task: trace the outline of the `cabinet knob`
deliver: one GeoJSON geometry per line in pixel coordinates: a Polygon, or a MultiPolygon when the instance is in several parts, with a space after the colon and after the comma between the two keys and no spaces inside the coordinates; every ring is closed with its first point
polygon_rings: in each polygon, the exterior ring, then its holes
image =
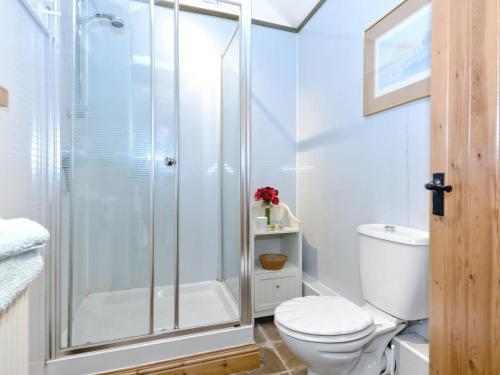
{"type": "Polygon", "coordinates": [[[280,288],[280,286],[278,285],[276,285],[276,288],[280,288]]]}

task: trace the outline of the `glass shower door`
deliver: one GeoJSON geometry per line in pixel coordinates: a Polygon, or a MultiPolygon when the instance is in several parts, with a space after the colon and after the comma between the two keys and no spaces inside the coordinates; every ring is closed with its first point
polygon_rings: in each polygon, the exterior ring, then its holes
{"type": "MultiPolygon", "coordinates": [[[[239,322],[239,309],[237,297],[239,293],[240,225],[241,200],[239,183],[232,183],[240,180],[239,156],[235,158],[229,153],[240,154],[239,119],[239,78],[238,72],[231,83],[228,76],[223,85],[222,58],[226,50],[230,48],[231,69],[238,69],[240,61],[239,54],[238,21],[207,14],[199,14],[181,10],[179,16],[179,185],[178,215],[179,319],[179,329],[186,330],[223,324],[230,325],[239,322]],[[223,278],[223,271],[229,271],[234,294],[223,278]],[[229,175],[232,181],[222,188],[229,175]],[[226,114],[220,105],[223,100],[226,114]],[[232,121],[235,113],[237,122],[232,121]]],[[[227,4],[238,15],[240,6],[227,4]]]]}
{"type": "MultiPolygon", "coordinates": [[[[61,332],[61,347],[75,347],[97,344],[155,333],[155,315],[159,316],[158,329],[173,330],[173,288],[175,269],[174,234],[171,229],[171,222],[175,216],[172,192],[175,185],[175,171],[164,166],[164,156],[175,151],[172,115],[172,97],[173,53],[167,53],[155,73],[165,73],[152,75],[152,8],[148,2],[120,0],[80,0],[77,4],[77,15],[75,21],[73,100],[72,123],[61,133],[62,168],[65,175],[63,179],[62,215],[67,217],[68,237],[63,239],[62,250],[69,262],[67,304],[62,304],[61,316],[66,317],[67,329],[61,332]],[[155,111],[154,97],[163,103],[160,110],[155,111]],[[154,266],[161,263],[161,272],[154,266]],[[162,249],[161,253],[155,253],[155,249],[162,249]],[[162,313],[154,314],[160,308],[162,313]]],[[[167,42],[162,50],[169,48],[173,51],[173,43],[167,42]]]]}
{"type": "MultiPolygon", "coordinates": [[[[67,80],[62,86],[60,142],[60,159],[56,167],[60,174],[57,263],[54,330],[55,354],[65,355],[220,328],[228,328],[250,320],[246,305],[240,309],[241,300],[250,301],[249,282],[240,282],[240,270],[244,267],[246,250],[242,240],[245,234],[245,172],[241,158],[245,158],[245,133],[241,133],[242,76],[240,72],[243,38],[241,20],[179,10],[177,2],[132,0],[75,0],[62,3],[62,64],[67,80]]],[[[233,14],[241,14],[240,5],[229,1],[233,14]]]]}

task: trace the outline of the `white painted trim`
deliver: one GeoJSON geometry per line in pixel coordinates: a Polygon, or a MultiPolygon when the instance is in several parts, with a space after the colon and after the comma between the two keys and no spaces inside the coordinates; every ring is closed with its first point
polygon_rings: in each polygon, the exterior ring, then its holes
{"type": "Polygon", "coordinates": [[[410,334],[401,334],[395,337],[392,342],[393,343],[395,359],[397,364],[398,374],[407,375],[429,375],[429,345],[427,341],[416,333],[412,333],[410,334]]]}
{"type": "Polygon", "coordinates": [[[314,295],[319,295],[336,296],[341,295],[318,280],[304,272],[303,273],[303,296],[314,295]]]}

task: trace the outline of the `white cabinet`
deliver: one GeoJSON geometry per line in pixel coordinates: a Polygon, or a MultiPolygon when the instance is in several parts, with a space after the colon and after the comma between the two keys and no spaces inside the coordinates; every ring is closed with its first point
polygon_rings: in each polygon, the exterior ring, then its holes
{"type": "Polygon", "coordinates": [[[266,271],[265,269],[263,273],[256,272],[254,281],[255,293],[255,313],[258,314],[263,312],[266,313],[273,310],[281,303],[298,296],[298,292],[301,288],[301,283],[299,271],[295,266],[288,266],[286,270],[274,271],[266,271]]]}
{"type": "Polygon", "coordinates": [[[264,211],[261,202],[254,202],[251,207],[250,215],[251,219],[251,252],[254,260],[253,281],[253,295],[254,317],[272,316],[276,307],[283,302],[302,295],[302,231],[300,221],[294,217],[286,204],[281,203],[273,208],[272,218],[274,222],[278,224],[274,230],[258,231],[254,219],[259,216],[264,216],[264,211]],[[263,269],[259,262],[258,256],[265,253],[279,253],[286,254],[288,258],[283,269],[275,271],[263,269]]]}

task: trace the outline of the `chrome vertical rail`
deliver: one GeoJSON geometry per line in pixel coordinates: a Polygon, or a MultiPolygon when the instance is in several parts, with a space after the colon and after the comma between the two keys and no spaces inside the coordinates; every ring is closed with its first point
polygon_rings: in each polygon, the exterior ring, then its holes
{"type": "Polygon", "coordinates": [[[216,157],[217,161],[218,199],[217,205],[219,212],[218,248],[217,275],[217,281],[224,282],[223,273],[223,230],[224,226],[223,215],[223,177],[222,148],[223,111],[223,75],[224,53],[220,56],[219,77],[218,97],[217,110],[217,153],[216,157]]]}
{"type": "Polygon", "coordinates": [[[154,9],[155,5],[155,0],[149,0],[150,20],[150,63],[151,75],[150,92],[151,120],[151,169],[152,167],[150,178],[150,230],[151,252],[151,266],[150,293],[149,316],[149,334],[154,335],[155,319],[154,313],[155,297],[155,224],[155,180],[156,164],[155,141],[155,56],[155,13],[154,9]]]}
{"type": "Polygon", "coordinates": [[[224,272],[224,225],[223,210],[224,206],[223,195],[223,178],[224,170],[223,159],[224,155],[223,150],[223,136],[224,116],[223,112],[224,100],[224,59],[232,43],[237,35],[240,28],[240,21],[238,25],[231,34],[222,52],[220,60],[219,79],[218,127],[217,132],[217,149],[219,192],[218,191],[219,198],[218,206],[220,211],[219,216],[220,229],[219,232],[219,250],[218,254],[219,258],[218,267],[218,280],[225,283],[224,272]]]}
{"type": "Polygon", "coordinates": [[[241,325],[249,325],[253,324],[252,293],[251,277],[253,269],[253,263],[250,257],[249,234],[249,200],[250,166],[250,134],[251,102],[251,18],[251,0],[241,0],[240,27],[240,121],[241,131],[240,135],[241,141],[241,177],[241,225],[240,270],[240,303],[241,325]]]}
{"type": "MultiPolygon", "coordinates": [[[[47,109],[46,122],[46,145],[47,149],[46,160],[46,174],[47,178],[46,193],[47,199],[46,204],[47,224],[51,233],[52,239],[46,251],[46,262],[49,266],[45,268],[45,330],[46,339],[45,360],[51,358],[57,350],[56,338],[60,338],[60,323],[57,309],[59,296],[57,292],[58,278],[57,272],[55,272],[58,261],[59,244],[57,240],[60,235],[59,217],[60,203],[59,188],[60,178],[59,169],[60,161],[59,157],[60,153],[60,120],[59,87],[60,80],[59,71],[60,21],[58,16],[52,16],[50,22],[48,43],[46,47],[45,56],[47,87],[46,99],[44,104],[47,109]]],[[[55,0],[53,4],[53,12],[59,13],[59,1],[55,0]]]]}
{"type": "Polygon", "coordinates": [[[174,5],[174,121],[176,129],[176,155],[175,176],[174,199],[175,205],[174,209],[175,227],[175,249],[176,253],[175,260],[176,268],[175,266],[174,293],[174,301],[175,305],[174,309],[174,328],[175,330],[179,329],[180,284],[179,265],[180,259],[179,236],[179,185],[180,181],[179,174],[181,161],[179,155],[180,155],[179,148],[180,144],[179,140],[180,136],[180,92],[179,73],[180,69],[179,60],[179,4],[179,0],[175,0],[174,5]]]}
{"type": "MultiPolygon", "coordinates": [[[[71,134],[70,177],[71,184],[73,184],[74,178],[74,159],[75,151],[74,147],[75,143],[74,134],[74,123],[76,119],[76,92],[75,81],[77,66],[77,59],[79,60],[78,69],[81,69],[81,56],[82,50],[81,41],[82,35],[81,24],[77,21],[81,12],[81,1],[77,1],[77,3],[72,10],[72,46],[73,50],[72,57],[72,66],[71,75],[72,85],[71,127],[72,125],[71,134]]],[[[73,308],[74,300],[73,302],[74,276],[74,217],[75,207],[73,189],[71,189],[69,198],[70,202],[69,206],[69,243],[68,266],[68,281],[67,332],[67,347],[71,347],[73,334],[73,323],[74,313],[73,308]]],[[[58,273],[60,275],[62,264],[60,263],[56,266],[59,268],[58,273]]],[[[78,71],[79,76],[82,73],[78,71]]]]}
{"type": "MultiPolygon", "coordinates": [[[[59,207],[59,199],[57,187],[58,176],[57,143],[57,128],[56,111],[53,107],[51,115],[47,114],[46,118],[47,136],[46,142],[47,146],[47,165],[46,169],[47,177],[47,200],[46,204],[47,220],[47,224],[52,237],[50,244],[46,247],[47,251],[47,265],[45,275],[45,280],[46,284],[45,288],[46,314],[46,336],[48,340],[45,353],[46,359],[50,358],[51,354],[55,352],[55,338],[53,333],[58,324],[53,320],[56,316],[54,307],[56,306],[54,301],[57,295],[53,286],[56,285],[57,280],[56,273],[52,272],[55,268],[56,260],[54,255],[58,251],[57,240],[59,237],[59,228],[56,213],[59,207]]],[[[52,40],[47,49],[45,61],[48,66],[46,76],[50,82],[55,78],[55,67],[51,66],[56,61],[52,59],[53,47],[52,40]]],[[[55,99],[54,95],[53,88],[46,93],[46,101],[55,99]]],[[[50,104],[46,102],[46,108],[50,104]]]]}

